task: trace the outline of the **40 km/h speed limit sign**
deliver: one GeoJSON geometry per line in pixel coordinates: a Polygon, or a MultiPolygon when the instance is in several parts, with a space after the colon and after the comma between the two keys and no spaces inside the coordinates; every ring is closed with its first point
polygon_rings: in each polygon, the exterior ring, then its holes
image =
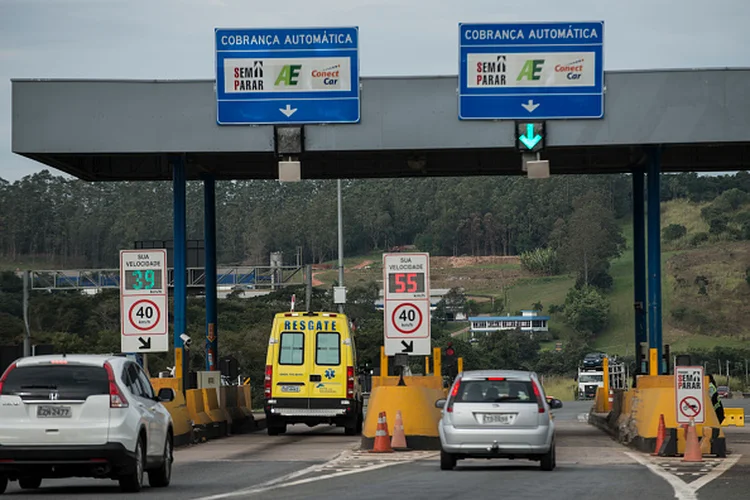
{"type": "Polygon", "coordinates": [[[165,352],[169,350],[167,311],[167,294],[168,286],[166,272],[166,250],[150,250],[122,250],[120,257],[121,327],[121,349],[123,353],[136,353],[165,352]]]}
{"type": "Polygon", "coordinates": [[[391,356],[398,354],[419,355],[431,355],[429,267],[429,255],[425,253],[395,253],[393,254],[384,254],[384,317],[385,329],[384,342],[386,355],[391,356]]]}

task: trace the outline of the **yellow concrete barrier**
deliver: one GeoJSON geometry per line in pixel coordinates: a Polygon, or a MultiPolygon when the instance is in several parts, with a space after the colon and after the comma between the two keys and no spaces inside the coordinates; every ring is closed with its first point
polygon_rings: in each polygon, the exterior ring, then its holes
{"type": "Polygon", "coordinates": [[[224,413],[221,409],[219,403],[217,390],[214,388],[199,389],[202,391],[206,414],[211,418],[212,422],[216,423],[227,422],[224,413]]]}
{"type": "Polygon", "coordinates": [[[190,389],[186,391],[186,400],[188,412],[195,425],[199,425],[203,426],[210,425],[212,421],[211,417],[207,414],[202,390],[196,389],[190,389]]]}
{"type": "Polygon", "coordinates": [[[251,387],[248,385],[243,385],[239,390],[238,394],[239,396],[238,406],[243,413],[247,418],[252,418],[252,402],[251,387]]]}
{"type": "Polygon", "coordinates": [[[725,418],[721,425],[724,427],[730,426],[745,427],[745,413],[743,408],[728,408],[724,407],[724,414],[725,418]]]}
{"type": "Polygon", "coordinates": [[[242,410],[239,406],[239,394],[243,391],[242,386],[228,386],[226,393],[226,408],[230,415],[233,422],[241,422],[247,419],[247,415],[242,410]]]}
{"type": "Polygon", "coordinates": [[[222,419],[226,422],[228,427],[231,428],[233,421],[231,414],[227,406],[228,394],[230,388],[226,386],[221,386],[216,390],[217,394],[217,400],[219,404],[219,409],[222,414],[222,419]]]}
{"type": "Polygon", "coordinates": [[[363,428],[362,439],[362,449],[372,449],[377,428],[378,416],[380,412],[386,412],[389,435],[392,435],[397,411],[401,411],[408,449],[440,449],[440,444],[438,430],[438,423],[441,417],[441,410],[435,407],[435,401],[444,398],[443,390],[416,385],[398,386],[384,385],[373,388],[369,399],[367,413],[363,428]]]}
{"type": "Polygon", "coordinates": [[[175,446],[182,446],[192,442],[193,430],[193,423],[188,410],[185,398],[182,391],[182,379],[170,378],[157,378],[151,380],[152,386],[157,393],[163,388],[171,388],[175,394],[175,400],[162,404],[169,412],[173,421],[173,436],[175,446]]]}

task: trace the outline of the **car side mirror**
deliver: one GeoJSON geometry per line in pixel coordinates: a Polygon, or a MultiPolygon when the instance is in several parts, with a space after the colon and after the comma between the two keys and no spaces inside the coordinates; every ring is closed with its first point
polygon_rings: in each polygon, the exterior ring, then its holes
{"type": "Polygon", "coordinates": [[[160,402],[165,403],[172,402],[175,398],[175,394],[173,389],[169,388],[161,388],[156,396],[156,400],[160,402]]]}
{"type": "Polygon", "coordinates": [[[443,409],[445,405],[446,401],[446,399],[440,399],[435,402],[435,407],[441,409],[443,409]]]}
{"type": "Polygon", "coordinates": [[[549,405],[551,409],[558,409],[563,407],[563,405],[562,401],[558,399],[553,398],[549,401],[549,405]]]}

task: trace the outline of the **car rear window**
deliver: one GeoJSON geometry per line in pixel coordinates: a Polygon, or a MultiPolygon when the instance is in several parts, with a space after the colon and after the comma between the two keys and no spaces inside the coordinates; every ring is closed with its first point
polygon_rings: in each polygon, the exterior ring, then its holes
{"type": "Polygon", "coordinates": [[[537,399],[534,393],[531,381],[515,380],[463,380],[460,385],[458,393],[453,403],[480,403],[484,402],[503,403],[532,403],[537,404],[537,399]]]}
{"type": "Polygon", "coordinates": [[[304,334],[297,332],[283,332],[280,337],[279,364],[284,365],[302,365],[304,358],[304,334]]]}
{"type": "Polygon", "coordinates": [[[335,366],[340,365],[340,336],[338,333],[318,332],[316,338],[316,364],[326,366],[326,365],[335,366]]]}
{"type": "Polygon", "coordinates": [[[92,395],[109,394],[109,384],[108,375],[104,367],[77,365],[40,365],[20,367],[11,370],[2,388],[2,395],[19,395],[24,399],[57,399],[61,400],[72,399],[84,399],[92,395]]]}

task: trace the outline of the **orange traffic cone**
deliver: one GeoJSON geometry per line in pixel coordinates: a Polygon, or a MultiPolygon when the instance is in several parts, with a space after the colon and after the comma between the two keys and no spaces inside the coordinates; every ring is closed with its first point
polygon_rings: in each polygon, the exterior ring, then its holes
{"type": "Polygon", "coordinates": [[[661,448],[663,444],[665,438],[666,430],[664,416],[662,413],[660,417],[657,434],[655,449],[651,456],[658,456],[661,448]]]}
{"type": "Polygon", "coordinates": [[[373,449],[369,451],[372,453],[392,453],[393,451],[390,444],[388,433],[386,412],[379,412],[378,422],[373,449]]]}
{"type": "Polygon", "coordinates": [[[392,448],[397,451],[408,451],[404,430],[401,411],[397,410],[396,416],[391,444],[392,448]]]}
{"type": "Polygon", "coordinates": [[[686,447],[682,462],[703,462],[701,450],[696,431],[694,420],[692,417],[689,424],[686,429],[686,447]]]}

